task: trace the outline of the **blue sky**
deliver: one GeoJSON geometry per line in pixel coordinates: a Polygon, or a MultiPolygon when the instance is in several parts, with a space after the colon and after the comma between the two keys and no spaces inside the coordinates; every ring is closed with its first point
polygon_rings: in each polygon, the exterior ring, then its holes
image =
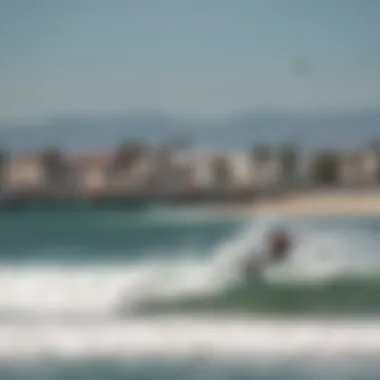
{"type": "Polygon", "coordinates": [[[110,114],[127,112],[133,110],[158,110],[177,115],[212,116],[257,109],[281,109],[296,111],[342,108],[380,108],[380,45],[377,40],[380,35],[380,1],[371,0],[133,0],[0,0],[0,120],[35,119],[68,114],[110,114]]]}

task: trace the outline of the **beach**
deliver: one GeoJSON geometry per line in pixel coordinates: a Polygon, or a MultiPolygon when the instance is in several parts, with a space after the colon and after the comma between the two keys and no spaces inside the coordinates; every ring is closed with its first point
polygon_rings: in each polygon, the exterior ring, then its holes
{"type": "Polygon", "coordinates": [[[380,215],[380,191],[325,191],[323,192],[308,192],[285,195],[272,199],[257,200],[241,206],[227,207],[223,206],[222,209],[233,213],[253,215],[262,214],[273,214],[287,216],[297,216],[308,215],[312,216],[323,215],[342,215],[340,216],[349,215],[353,216],[368,215],[380,215]]]}

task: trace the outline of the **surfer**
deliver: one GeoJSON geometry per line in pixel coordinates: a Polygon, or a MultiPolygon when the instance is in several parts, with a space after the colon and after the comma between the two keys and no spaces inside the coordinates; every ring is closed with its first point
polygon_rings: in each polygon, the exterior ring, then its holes
{"type": "Polygon", "coordinates": [[[243,263],[243,271],[246,277],[256,276],[261,274],[262,270],[271,265],[285,261],[289,257],[290,251],[293,245],[290,234],[282,230],[275,230],[268,234],[265,241],[265,248],[258,252],[253,250],[243,263]]]}

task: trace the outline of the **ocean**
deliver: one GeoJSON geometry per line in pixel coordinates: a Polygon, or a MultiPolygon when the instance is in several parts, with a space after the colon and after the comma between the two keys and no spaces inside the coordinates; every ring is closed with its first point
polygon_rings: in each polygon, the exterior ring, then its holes
{"type": "Polygon", "coordinates": [[[380,217],[277,217],[273,215],[242,216],[223,214],[207,208],[165,208],[157,206],[141,210],[62,210],[58,212],[38,211],[0,214],[0,379],[7,379],[211,379],[378,379],[380,350],[380,217]],[[289,261],[265,272],[260,279],[245,281],[239,273],[239,260],[252,248],[258,246],[265,232],[276,226],[286,226],[294,235],[296,247],[289,261]]]}

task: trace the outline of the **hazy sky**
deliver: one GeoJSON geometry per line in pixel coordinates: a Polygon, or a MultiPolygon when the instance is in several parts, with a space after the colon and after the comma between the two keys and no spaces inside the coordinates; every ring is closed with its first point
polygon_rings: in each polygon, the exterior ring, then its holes
{"type": "Polygon", "coordinates": [[[318,107],[361,108],[380,107],[380,0],[358,0],[133,0],[0,0],[0,120],[36,118],[75,113],[97,114],[151,109],[186,115],[216,115],[243,110],[261,108],[284,108],[292,110],[303,110],[318,107]]]}

